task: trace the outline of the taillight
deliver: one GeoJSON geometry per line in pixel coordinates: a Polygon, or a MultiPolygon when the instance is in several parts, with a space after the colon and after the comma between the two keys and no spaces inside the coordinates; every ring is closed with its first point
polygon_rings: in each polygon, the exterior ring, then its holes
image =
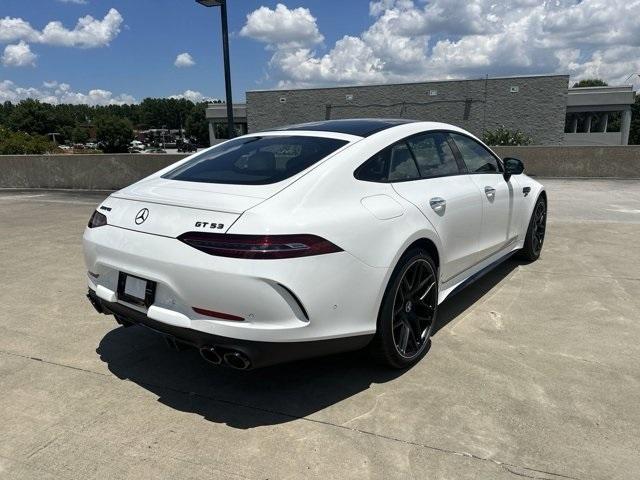
{"type": "Polygon", "coordinates": [[[88,225],[89,228],[94,228],[102,226],[107,225],[107,217],[103,214],[97,211],[94,211],[89,220],[88,225]]]}
{"type": "Polygon", "coordinates": [[[286,235],[254,235],[232,234],[221,234],[201,232],[188,232],[178,236],[179,240],[194,248],[211,255],[236,258],[255,259],[280,259],[301,257],[324,254],[343,251],[342,249],[327,240],[317,236],[308,234],[286,235]]]}

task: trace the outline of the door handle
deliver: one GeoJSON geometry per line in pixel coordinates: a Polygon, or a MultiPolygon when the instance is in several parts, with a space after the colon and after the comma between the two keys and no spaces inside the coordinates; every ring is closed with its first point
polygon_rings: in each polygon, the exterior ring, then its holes
{"type": "Polygon", "coordinates": [[[487,197],[494,197],[496,192],[495,188],[494,188],[490,186],[485,186],[484,190],[487,197]]]}
{"type": "Polygon", "coordinates": [[[439,213],[443,212],[446,206],[446,200],[440,197],[434,197],[430,199],[429,203],[431,207],[435,212],[439,213]]]}

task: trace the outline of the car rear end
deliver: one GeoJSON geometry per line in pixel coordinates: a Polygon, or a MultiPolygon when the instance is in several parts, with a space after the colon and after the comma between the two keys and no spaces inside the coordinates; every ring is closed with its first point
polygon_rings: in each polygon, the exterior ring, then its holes
{"type": "MultiPolygon", "coordinates": [[[[251,230],[250,219],[244,213],[266,202],[322,162],[344,150],[354,138],[336,133],[318,149],[310,139],[286,140],[283,132],[259,138],[283,138],[251,144],[238,138],[239,148],[227,148],[227,153],[197,155],[173,169],[165,170],[110,196],[95,211],[84,234],[85,259],[88,270],[89,298],[99,312],[113,314],[122,325],[142,324],[161,332],[174,342],[197,347],[208,361],[244,369],[332,352],[359,348],[369,341],[373,332],[369,323],[362,321],[361,301],[379,288],[382,273],[366,265],[332,241],[292,225],[289,231],[251,230]],[[221,164],[232,159],[233,169],[211,173],[211,161],[221,164]],[[356,294],[340,285],[358,285],[362,288],[356,294]]],[[[308,136],[298,132],[295,138],[308,136]]]]}

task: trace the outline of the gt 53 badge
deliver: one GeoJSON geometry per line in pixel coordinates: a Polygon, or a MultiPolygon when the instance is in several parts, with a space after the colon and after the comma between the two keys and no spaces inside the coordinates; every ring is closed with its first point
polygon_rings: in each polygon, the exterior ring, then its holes
{"type": "Polygon", "coordinates": [[[224,224],[198,221],[195,223],[195,227],[198,228],[221,229],[225,228],[224,227],[224,224]]]}

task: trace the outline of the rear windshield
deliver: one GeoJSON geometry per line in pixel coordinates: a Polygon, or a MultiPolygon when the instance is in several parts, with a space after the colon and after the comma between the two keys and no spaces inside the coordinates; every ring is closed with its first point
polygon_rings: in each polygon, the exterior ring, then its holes
{"type": "Polygon", "coordinates": [[[290,177],[309,167],[346,144],[346,141],[330,138],[302,136],[256,136],[234,139],[197,156],[174,170],[164,175],[163,178],[195,182],[248,185],[259,185],[275,183],[290,177]]]}

